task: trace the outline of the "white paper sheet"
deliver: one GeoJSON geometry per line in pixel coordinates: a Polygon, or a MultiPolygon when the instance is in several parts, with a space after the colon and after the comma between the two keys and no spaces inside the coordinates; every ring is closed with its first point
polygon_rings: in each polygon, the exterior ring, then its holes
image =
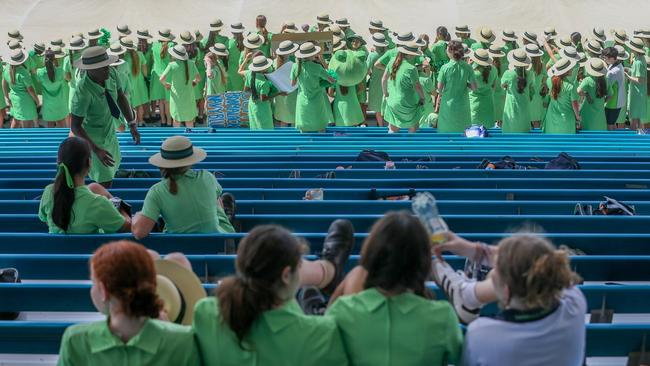
{"type": "Polygon", "coordinates": [[[271,73],[266,75],[266,78],[272,82],[277,89],[281,92],[290,93],[296,90],[298,86],[297,84],[294,86],[291,85],[290,74],[293,62],[289,61],[283,65],[275,71],[271,73]]]}

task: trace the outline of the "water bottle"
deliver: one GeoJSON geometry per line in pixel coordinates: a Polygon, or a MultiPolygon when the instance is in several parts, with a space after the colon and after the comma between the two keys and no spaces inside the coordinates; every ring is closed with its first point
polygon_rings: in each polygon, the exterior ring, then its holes
{"type": "Polygon", "coordinates": [[[421,193],[418,193],[413,200],[412,205],[412,209],[415,214],[425,226],[431,235],[432,244],[436,245],[444,243],[446,240],[445,232],[449,231],[447,224],[439,214],[435,197],[430,192],[425,192],[421,193]]]}

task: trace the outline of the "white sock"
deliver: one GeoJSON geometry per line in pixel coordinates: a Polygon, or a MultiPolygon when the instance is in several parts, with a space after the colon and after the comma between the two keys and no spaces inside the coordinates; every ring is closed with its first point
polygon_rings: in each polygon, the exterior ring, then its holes
{"type": "Polygon", "coordinates": [[[461,285],[461,296],[464,304],[467,308],[474,309],[482,307],[484,304],[480,302],[477,298],[475,291],[475,287],[477,283],[476,281],[467,281],[461,285]]]}

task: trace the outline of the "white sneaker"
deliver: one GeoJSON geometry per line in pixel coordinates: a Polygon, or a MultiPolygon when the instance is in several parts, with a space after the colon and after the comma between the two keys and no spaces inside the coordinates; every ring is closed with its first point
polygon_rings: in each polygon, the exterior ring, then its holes
{"type": "Polygon", "coordinates": [[[463,289],[467,284],[471,282],[462,271],[454,271],[452,267],[447,263],[436,258],[432,264],[432,270],[435,282],[443,290],[447,297],[448,301],[452,304],[461,322],[467,324],[479,317],[480,307],[472,309],[465,306],[462,296],[463,289]]]}

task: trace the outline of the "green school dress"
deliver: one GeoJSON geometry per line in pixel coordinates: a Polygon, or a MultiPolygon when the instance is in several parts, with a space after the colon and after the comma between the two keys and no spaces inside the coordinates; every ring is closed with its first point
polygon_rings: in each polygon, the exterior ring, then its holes
{"type": "MultiPolygon", "coordinates": [[[[368,89],[367,80],[365,76],[361,83],[356,86],[356,91],[358,95],[358,99],[359,103],[363,104],[367,103],[368,94],[367,87],[368,89]]],[[[362,47],[354,52],[355,56],[365,64],[367,64],[367,61],[369,53],[366,47],[362,45],[362,47]]]]}
{"type": "Polygon", "coordinates": [[[182,122],[191,121],[195,119],[198,113],[194,95],[192,82],[198,72],[195,63],[188,60],[189,61],[173,61],[169,63],[163,73],[167,77],[167,81],[171,84],[170,93],[170,114],[175,121],[182,122]],[[189,72],[189,81],[186,77],[185,65],[187,64],[189,72]]]}
{"type": "Polygon", "coordinates": [[[492,126],[495,120],[494,111],[494,95],[495,85],[497,82],[497,73],[496,68],[489,66],[489,74],[486,82],[483,77],[483,68],[473,64],[472,66],[477,86],[476,91],[469,91],[469,99],[472,124],[483,125],[490,127],[492,126]]]}
{"type": "Polygon", "coordinates": [[[534,91],[534,77],[530,71],[525,71],[525,77],[528,83],[521,93],[518,88],[518,76],[516,70],[507,70],[504,74],[500,81],[500,85],[505,85],[505,93],[506,95],[504,107],[502,129],[502,133],[525,133],[530,132],[531,128],[530,112],[531,96],[534,91]]]}
{"type": "Polygon", "coordinates": [[[215,44],[220,43],[227,47],[229,43],[229,38],[220,34],[217,34],[214,38],[214,42],[208,45],[209,37],[209,35],[202,40],[200,42],[200,46],[204,53],[204,54],[208,52],[209,52],[209,47],[213,46],[215,44]]]}
{"type": "Polygon", "coordinates": [[[354,295],[339,297],[327,311],[326,318],[333,318],[339,329],[351,365],[361,366],[420,365],[430,365],[441,366],[449,364],[459,365],[463,339],[455,312],[447,301],[433,301],[409,292],[390,297],[385,296],[375,288],[371,288],[354,295]]]}
{"type": "Polygon", "coordinates": [[[140,214],[156,222],[161,215],[165,221],[165,232],[170,233],[231,233],[235,231],[222,208],[218,204],[218,199],[222,194],[223,190],[213,174],[206,170],[189,170],[182,175],[175,177],[178,189],[176,196],[170,193],[168,179],[164,179],[151,187],[147,193],[140,214]]]}
{"type": "MultiPolygon", "coordinates": [[[[506,95],[505,91],[498,82],[495,87],[493,101],[494,99],[494,116],[495,120],[500,121],[503,119],[503,115],[505,103],[506,95]]],[[[494,67],[497,71],[497,81],[502,79],[504,74],[508,69],[506,64],[504,64],[505,57],[501,58],[502,62],[500,68],[494,67]]]]}
{"type": "Polygon", "coordinates": [[[384,71],[373,66],[376,62],[383,54],[381,54],[376,51],[371,51],[367,59],[367,65],[369,70],[371,70],[371,74],[368,83],[368,109],[377,112],[381,112],[381,108],[383,96],[382,87],[382,79],[384,71]]]}
{"type": "Polygon", "coordinates": [[[70,79],[64,87],[66,95],[68,98],[68,108],[71,109],[72,107],[72,97],[74,90],[76,86],[78,75],[81,71],[74,68],[74,64],[81,56],[81,51],[72,51],[72,61],[70,58],[70,52],[64,57],[63,62],[63,67],[64,75],[66,75],[66,81],[69,75],[70,79]]]}
{"type": "Polygon", "coordinates": [[[228,59],[228,84],[227,91],[242,91],[244,86],[244,81],[242,77],[238,72],[240,58],[244,51],[238,49],[237,39],[230,39],[228,45],[229,54],[228,59]]]}
{"type": "Polygon", "coordinates": [[[387,67],[390,62],[394,60],[397,56],[398,52],[397,48],[392,48],[394,49],[390,49],[380,56],[378,60],[381,64],[387,67]]]}
{"type": "MultiPolygon", "coordinates": [[[[118,79],[121,85],[123,85],[124,89],[127,99],[130,99],[131,91],[131,70],[128,64],[125,62],[120,65],[116,66],[111,66],[111,69],[115,69],[118,79]]],[[[113,118],[113,123],[116,129],[117,129],[121,126],[127,127],[127,123],[125,119],[121,116],[117,118],[113,118]]]]}
{"type": "MultiPolygon", "coordinates": [[[[159,80],[161,76],[171,61],[171,57],[168,52],[163,52],[163,42],[158,41],[154,41],[151,47],[153,62],[153,67],[151,70],[150,75],[149,95],[151,101],[166,100],[170,101],[170,91],[165,89],[163,85],[159,80]]],[[[167,49],[168,50],[174,47],[174,42],[168,42],[167,49]]]]}
{"type": "Polygon", "coordinates": [[[333,105],[334,119],[337,126],[356,126],[362,123],[364,119],[360,103],[359,104],[358,94],[355,87],[348,87],[345,95],[341,90],[341,86],[337,85],[336,87],[333,105]]]}
{"type": "Polygon", "coordinates": [[[639,119],[643,122],[647,116],[647,105],[648,101],[647,86],[647,67],[644,56],[640,57],[635,57],[630,72],[630,76],[643,79],[641,84],[629,83],[629,101],[628,111],[630,119],[639,119]]]}
{"type": "MultiPolygon", "coordinates": [[[[576,134],[576,123],[574,111],[571,103],[579,100],[576,86],[567,80],[563,80],[560,92],[557,99],[550,98],[549,105],[543,123],[542,130],[544,133],[559,134],[576,134]]],[[[552,81],[549,77],[546,82],[549,89],[549,94],[551,94],[552,86],[552,81]]]]}
{"type": "Polygon", "coordinates": [[[432,95],[436,89],[436,76],[432,71],[431,75],[426,76],[423,72],[419,72],[419,81],[422,87],[425,97],[422,116],[419,122],[419,127],[432,127],[435,123],[437,116],[434,111],[433,97],[432,95]]]}
{"type": "Polygon", "coordinates": [[[443,84],[444,87],[442,91],[439,110],[438,123],[438,132],[445,133],[451,133],[462,132],[471,125],[471,115],[469,101],[469,84],[475,82],[474,73],[471,66],[464,61],[451,60],[442,67],[438,75],[438,84],[443,84]]]}
{"type": "Polygon", "coordinates": [[[440,71],[442,67],[448,62],[449,62],[449,58],[446,51],[448,43],[444,40],[440,40],[430,46],[430,50],[433,56],[431,64],[433,69],[436,73],[440,71]]]}
{"type": "MultiPolygon", "coordinates": [[[[0,60],[0,85],[2,85],[2,81],[4,80],[4,69],[6,66],[0,60]]],[[[1,98],[0,96],[0,110],[7,108],[7,105],[3,94],[1,98]]]]}
{"type": "Polygon", "coordinates": [[[532,68],[529,72],[531,74],[533,81],[533,88],[531,100],[529,108],[530,112],[530,121],[542,121],[546,110],[544,106],[544,97],[540,93],[544,84],[545,86],[546,74],[544,70],[539,74],[536,74],[532,68]]]}
{"type": "MultiPolygon", "coordinates": [[[[274,118],[278,121],[291,124],[295,124],[296,108],[296,104],[298,91],[296,90],[285,96],[276,96],[273,100],[273,110],[274,118]]],[[[295,62],[294,56],[290,56],[290,61],[295,62]]],[[[274,65],[274,69],[278,69],[277,65],[277,58],[274,65]]]]}
{"type": "MultiPolygon", "coordinates": [[[[415,66],[408,61],[404,60],[399,67],[396,74],[395,79],[389,78],[387,85],[388,95],[386,99],[385,108],[383,117],[388,123],[399,128],[411,128],[418,125],[425,109],[419,103],[419,96],[416,90],[416,85],[419,80],[419,75],[415,66]]],[[[391,71],[395,60],[391,60],[386,69],[391,71]]]]}
{"type": "Polygon", "coordinates": [[[329,75],[320,63],[309,61],[301,61],[292,65],[291,74],[291,79],[296,81],[298,88],[298,93],[296,103],[296,128],[304,132],[315,132],[325,130],[332,114],[331,108],[324,89],[321,85],[321,81],[328,81],[329,75]]]}
{"type": "Polygon", "coordinates": [[[206,73],[206,95],[217,95],[222,94],[226,92],[227,82],[227,74],[222,60],[218,58],[217,63],[211,66],[212,76],[213,77],[209,78],[206,73]],[[225,76],[225,84],[222,80],[222,75],[225,76]]]}
{"type": "Polygon", "coordinates": [[[110,153],[115,163],[113,167],[107,167],[99,160],[94,152],[91,155],[91,164],[89,176],[93,181],[100,183],[112,181],[116,172],[119,168],[121,161],[121,154],[119,144],[115,130],[111,113],[105,93],[108,92],[113,100],[117,105],[118,90],[125,92],[120,82],[116,71],[111,66],[109,76],[103,87],[90,79],[86,73],[80,73],[72,97],[72,103],[71,114],[84,118],[83,127],[94,144],[110,153]]]}
{"type": "Polygon", "coordinates": [[[32,76],[35,91],[37,95],[41,95],[42,93],[41,85],[37,76],[36,73],[38,69],[45,67],[44,60],[44,55],[38,55],[33,49],[29,53],[29,57],[28,62],[30,66],[30,72],[32,76]]]}
{"type": "Polygon", "coordinates": [[[64,89],[66,82],[62,68],[54,68],[54,81],[50,81],[46,68],[40,68],[37,72],[37,78],[42,89],[42,105],[41,114],[44,121],[49,122],[53,122],[63,120],[69,115],[68,99],[64,89]]]}
{"type": "Polygon", "coordinates": [[[258,95],[258,99],[254,99],[252,94],[253,82],[252,75],[254,74],[250,70],[246,72],[245,85],[251,93],[248,104],[249,122],[249,126],[251,130],[270,130],[274,129],[273,119],[272,104],[271,100],[261,101],[261,95],[269,96],[278,92],[274,85],[267,79],[263,73],[256,73],[255,82],[255,86],[258,95]]]}
{"type": "MultiPolygon", "coordinates": [[[[273,35],[271,32],[267,32],[267,36],[265,39],[264,44],[263,44],[259,47],[259,51],[262,52],[263,55],[268,58],[271,57],[271,44],[273,35]]],[[[259,31],[254,32],[262,36],[262,33],[259,31]]]]}
{"type": "Polygon", "coordinates": [[[147,319],[139,333],[125,343],[109,329],[107,320],[74,325],[67,328],[62,338],[58,366],[90,365],[97,366],[140,365],[183,366],[200,366],[200,359],[191,328],[167,322],[151,319],[147,319]]]}
{"type": "Polygon", "coordinates": [[[463,43],[468,46],[471,50],[473,43],[474,45],[477,41],[471,38],[466,38],[462,40],[462,44],[463,43]]]}
{"type": "Polygon", "coordinates": [[[146,83],[143,67],[147,62],[143,53],[137,50],[138,63],[139,67],[135,74],[133,71],[133,60],[129,51],[125,55],[126,66],[128,65],[130,84],[130,103],[133,108],[143,105],[149,102],[149,92],[146,83]]]}
{"type": "Polygon", "coordinates": [[[607,84],[607,94],[599,99],[596,95],[597,87],[596,79],[593,76],[587,75],[577,89],[590,97],[585,97],[580,109],[582,130],[589,131],[607,131],[607,126],[605,112],[605,101],[607,97],[613,95],[612,85],[606,82],[607,84]]]}
{"type": "Polygon", "coordinates": [[[204,365],[273,366],[285,365],[304,366],[324,366],[328,365],[347,366],[348,361],[338,328],[332,318],[325,316],[306,316],[295,300],[290,300],[278,307],[263,312],[253,323],[246,337],[247,346],[242,348],[235,334],[228,325],[221,321],[218,298],[209,297],[199,301],[195,306],[193,328],[201,359],[204,365]]]}
{"type": "Polygon", "coordinates": [[[477,41],[470,46],[471,50],[476,50],[481,48],[486,50],[490,50],[489,49],[491,45],[490,43],[486,43],[477,41]]]}
{"type": "Polygon", "coordinates": [[[9,97],[11,104],[10,112],[13,118],[20,121],[34,121],[38,116],[35,103],[28,91],[28,88],[33,88],[33,80],[28,70],[23,64],[19,66],[15,67],[15,77],[13,83],[11,79],[11,66],[6,66],[4,72],[4,78],[10,90],[9,93],[9,97]]]}
{"type": "Polygon", "coordinates": [[[205,93],[206,81],[205,75],[206,73],[206,69],[204,59],[204,53],[199,49],[197,49],[197,54],[194,59],[189,60],[194,63],[199,74],[200,81],[193,87],[195,101],[198,101],[202,99],[205,93]]]}

